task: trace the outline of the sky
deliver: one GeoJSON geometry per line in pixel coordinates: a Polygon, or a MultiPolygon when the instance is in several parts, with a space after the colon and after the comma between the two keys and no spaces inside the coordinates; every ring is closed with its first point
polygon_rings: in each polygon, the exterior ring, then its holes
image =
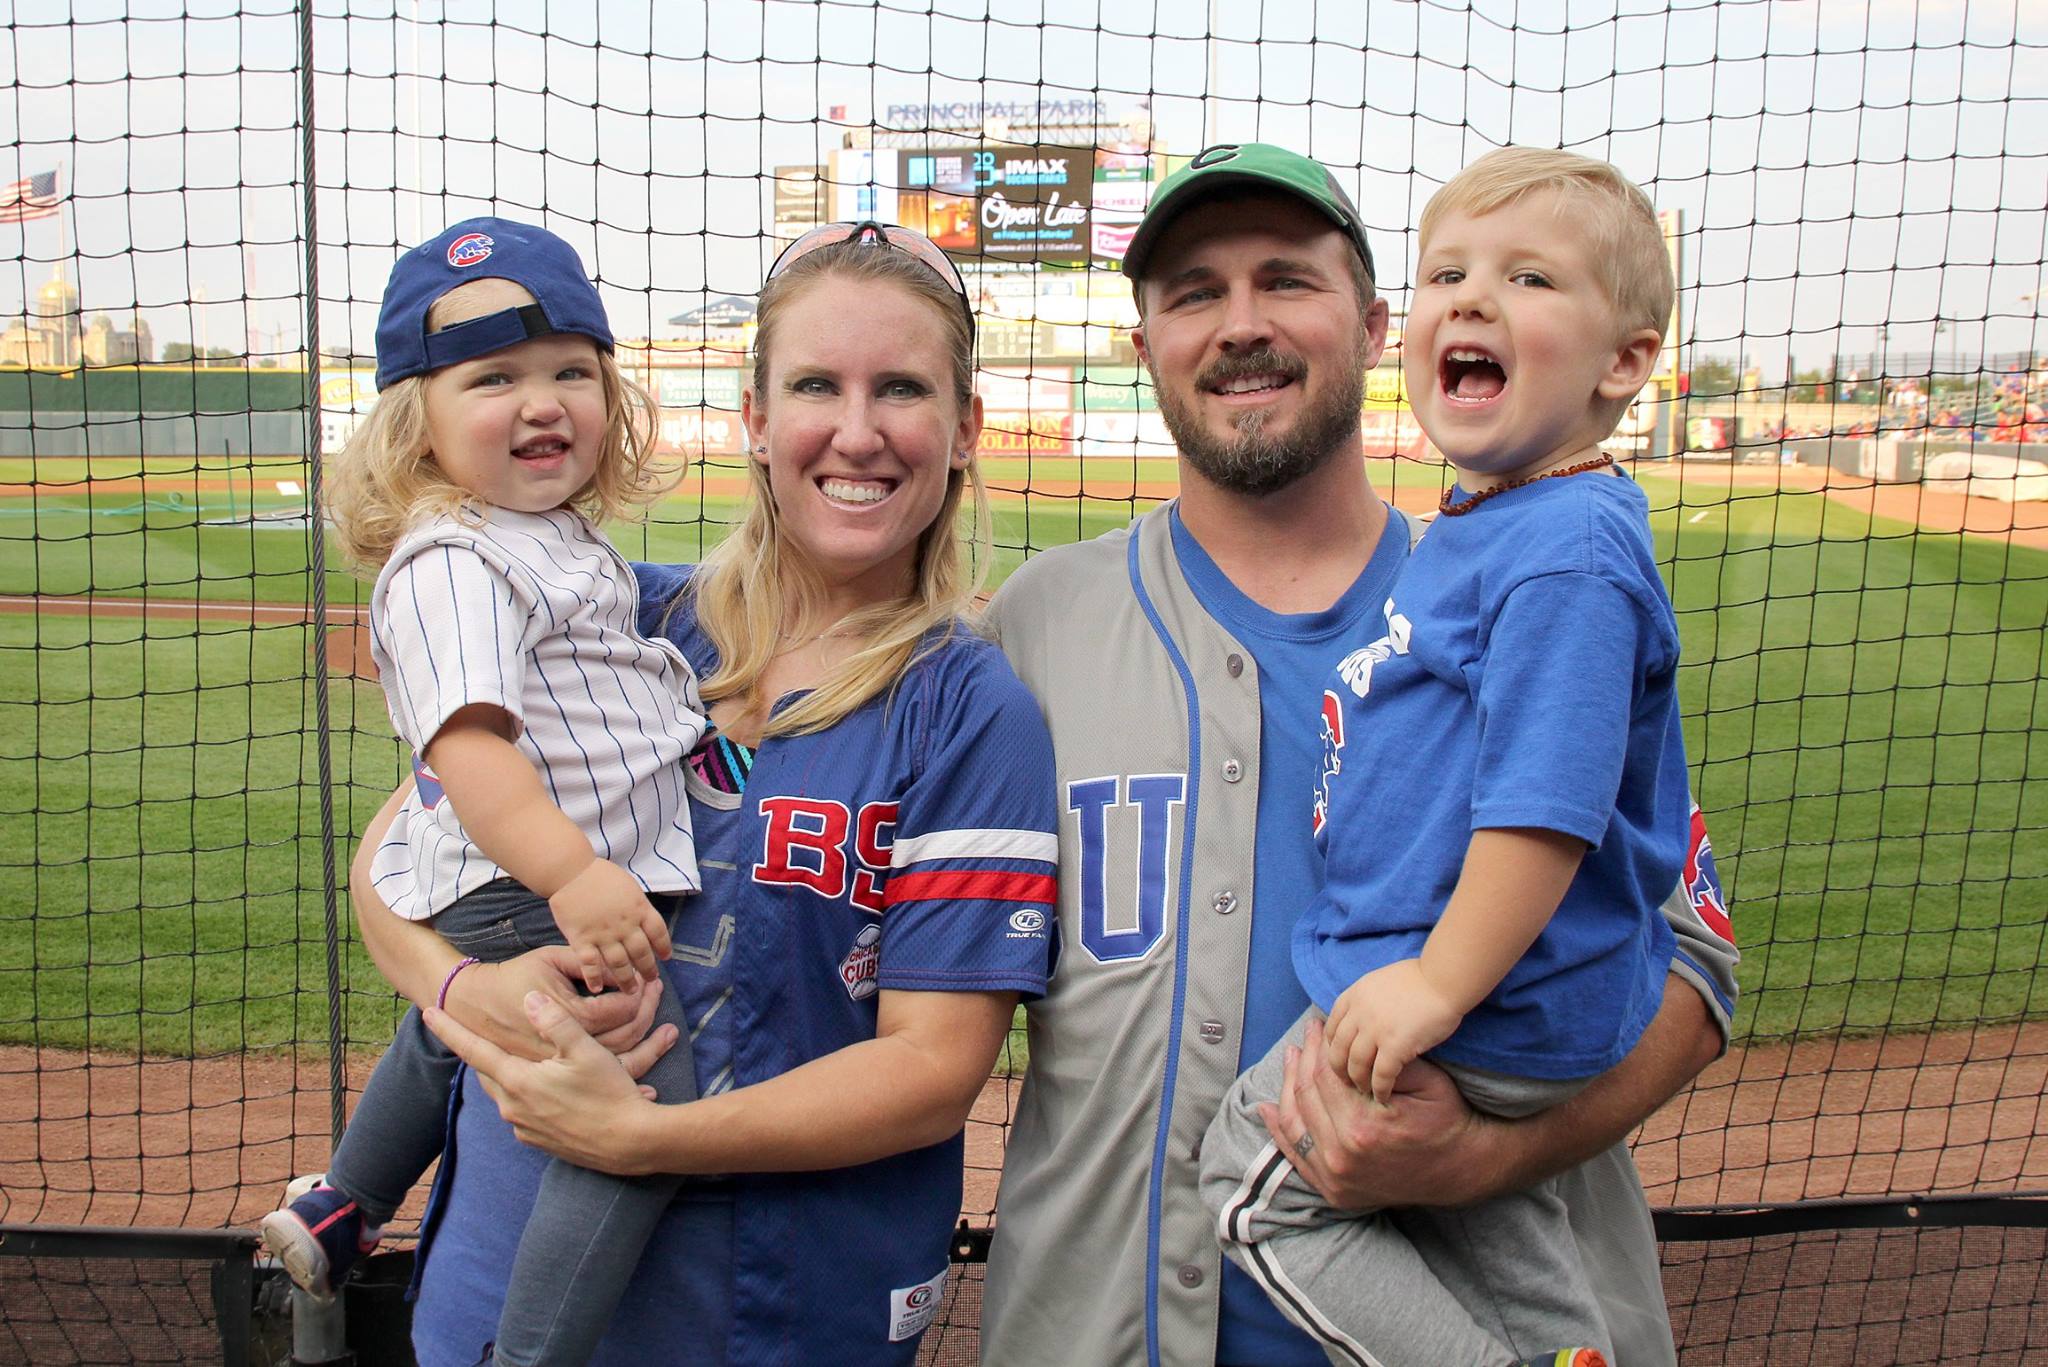
{"type": "MultiPolygon", "coordinates": [[[[1701,353],[1747,358],[1769,377],[1886,344],[1892,354],[2048,351],[2036,301],[2048,284],[2048,6],[2033,0],[1474,0],[1154,0],[499,0],[318,0],[314,7],[315,210],[322,343],[369,351],[377,299],[396,248],[479,211],[541,219],[576,243],[599,277],[620,335],[664,334],[668,319],[710,296],[753,293],[766,266],[772,168],[816,163],[895,104],[1095,99],[1119,113],[1149,111],[1157,148],[1187,154],[1210,141],[1264,139],[1303,150],[1331,166],[1359,203],[1397,311],[1411,286],[1415,221],[1430,193],[1473,156],[1508,141],[1570,148],[1611,159],[1683,219],[1680,338],[1701,353]]],[[[0,227],[0,317],[13,315],[60,261],[91,313],[141,311],[159,339],[288,352],[300,347],[305,317],[299,19],[283,0],[13,0],[0,38],[0,182],[58,166],[73,199],[61,217],[0,227]]]]}

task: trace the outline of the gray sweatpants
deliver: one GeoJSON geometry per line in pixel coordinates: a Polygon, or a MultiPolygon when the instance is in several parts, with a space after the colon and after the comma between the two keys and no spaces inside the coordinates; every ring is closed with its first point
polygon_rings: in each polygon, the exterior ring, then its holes
{"type": "MultiPolygon", "coordinates": [[[[494,1360],[506,1367],[535,1367],[544,1363],[583,1363],[599,1342],[652,1230],[682,1180],[668,1175],[624,1179],[554,1159],[548,1165],[521,1238],[500,1320],[494,1360]]],[[[408,1010],[392,1043],[378,1062],[330,1164],[327,1183],[356,1201],[369,1224],[384,1224],[443,1148],[450,1090],[460,1062],[424,1025],[417,1008],[408,1010]]],[[[565,943],[546,901],[511,879],[499,879],[459,899],[433,918],[433,928],[458,949],[485,962],[500,962],[542,945],[565,943]]],[[[675,992],[663,991],[655,1019],[678,1025],[678,1042],[642,1077],[664,1105],[694,1100],[697,1094],[688,1027],[675,992]]],[[[650,894],[657,910],[672,918],[674,895],[650,894]]]]}
{"type": "MultiPolygon", "coordinates": [[[[1261,1286],[1284,1314],[1321,1344],[1334,1363],[1374,1367],[1496,1367],[1567,1347],[1595,1347],[1612,1357],[1612,1345],[1554,1182],[1461,1209],[1413,1208],[1355,1214],[1328,1206],[1275,1145],[1257,1113],[1258,1103],[1276,1101],[1282,1089],[1285,1048],[1302,1045],[1307,1022],[1323,1015],[1312,1006],[1266,1056],[1237,1079],[1202,1143],[1200,1186],[1204,1201],[1217,1216],[1222,1249],[1261,1286]]],[[[1450,1067],[1452,1077],[1474,1108],[1501,1116],[1526,1116],[1570,1098],[1585,1082],[1551,1082],[1450,1067]]]]}

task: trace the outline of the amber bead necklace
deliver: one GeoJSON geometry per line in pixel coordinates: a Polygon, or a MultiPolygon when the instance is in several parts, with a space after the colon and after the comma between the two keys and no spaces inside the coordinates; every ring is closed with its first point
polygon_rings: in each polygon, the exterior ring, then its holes
{"type": "Polygon", "coordinates": [[[1566,477],[1615,465],[1612,455],[1603,454],[1594,459],[1508,482],[1480,492],[1461,502],[1454,502],[1455,486],[1444,491],[1439,506],[1439,513],[1446,516],[1462,516],[1495,496],[1545,479],[1566,477]]]}

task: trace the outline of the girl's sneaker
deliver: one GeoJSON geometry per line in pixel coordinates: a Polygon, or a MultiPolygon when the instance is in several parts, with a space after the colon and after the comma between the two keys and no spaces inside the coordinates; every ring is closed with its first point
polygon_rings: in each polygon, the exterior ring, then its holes
{"type": "Polygon", "coordinates": [[[264,1217],[260,1225],[263,1247],[280,1262],[297,1286],[321,1300],[331,1298],[337,1285],[345,1280],[355,1263],[378,1246],[383,1228],[367,1224],[355,1201],[325,1184],[323,1175],[297,1179],[287,1189],[288,1206],[264,1217]]]}

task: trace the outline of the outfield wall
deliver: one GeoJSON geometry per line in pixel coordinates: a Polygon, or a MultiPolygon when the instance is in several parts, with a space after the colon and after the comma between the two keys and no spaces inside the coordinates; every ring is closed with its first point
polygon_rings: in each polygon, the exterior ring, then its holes
{"type": "Polygon", "coordinates": [[[151,456],[251,456],[298,455],[305,449],[305,411],[249,411],[218,413],[165,413],[116,415],[104,412],[40,411],[0,411],[0,457],[151,456]]]}

